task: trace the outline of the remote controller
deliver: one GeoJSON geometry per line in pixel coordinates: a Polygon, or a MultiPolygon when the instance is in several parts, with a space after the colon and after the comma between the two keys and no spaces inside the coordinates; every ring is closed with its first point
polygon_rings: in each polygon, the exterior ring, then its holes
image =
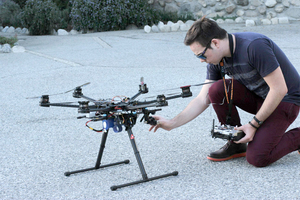
{"type": "Polygon", "coordinates": [[[240,130],[236,130],[235,131],[234,126],[228,125],[214,125],[214,119],[213,122],[213,126],[211,132],[212,137],[215,138],[221,138],[221,139],[237,141],[244,137],[245,135],[246,134],[242,131],[240,130]]]}

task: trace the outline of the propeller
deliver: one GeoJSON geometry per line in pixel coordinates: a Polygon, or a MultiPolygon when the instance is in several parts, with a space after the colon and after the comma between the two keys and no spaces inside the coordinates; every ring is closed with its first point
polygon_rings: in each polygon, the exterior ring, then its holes
{"type": "MultiPolygon", "coordinates": [[[[215,82],[213,81],[209,82],[206,82],[198,84],[191,85],[187,85],[191,87],[203,86],[201,85],[211,84],[215,82]]],[[[183,87],[177,87],[175,88],[174,88],[162,90],[154,91],[157,92],[163,91],[176,90],[181,88],[183,87]]]]}
{"type": "MultiPolygon", "coordinates": [[[[82,87],[90,84],[90,82],[86,82],[88,83],[85,83],[72,89],[65,92],[58,93],[47,95],[50,96],[54,96],[68,93],[75,90],[77,88],[81,88],[82,87]]],[[[39,96],[29,97],[26,97],[26,99],[34,99],[41,98],[43,95],[39,96]]]]}

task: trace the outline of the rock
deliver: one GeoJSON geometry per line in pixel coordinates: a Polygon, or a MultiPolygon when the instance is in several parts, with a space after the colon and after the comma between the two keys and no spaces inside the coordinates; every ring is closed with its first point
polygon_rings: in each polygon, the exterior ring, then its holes
{"type": "Polygon", "coordinates": [[[230,5],[225,8],[225,9],[228,14],[231,14],[236,8],[237,7],[233,4],[230,5]]]}
{"type": "Polygon", "coordinates": [[[185,23],[188,28],[188,29],[192,26],[195,21],[191,20],[186,21],[185,23]]]}
{"type": "Polygon", "coordinates": [[[168,26],[172,26],[174,23],[172,21],[168,21],[167,24],[168,26]]]}
{"type": "Polygon", "coordinates": [[[279,21],[277,17],[271,19],[272,24],[274,24],[274,25],[279,23],[279,21]]]}
{"type": "Polygon", "coordinates": [[[246,20],[246,27],[253,26],[255,26],[255,24],[254,20],[246,20]]]}
{"type": "Polygon", "coordinates": [[[19,27],[15,29],[15,32],[18,34],[22,34],[22,29],[19,27]]]}
{"type": "Polygon", "coordinates": [[[289,0],[283,0],[282,3],[285,7],[289,7],[290,5],[289,0]]]}
{"type": "Polygon", "coordinates": [[[262,1],[260,0],[253,0],[251,1],[251,5],[252,5],[256,7],[260,6],[262,3],[262,1]]]}
{"type": "Polygon", "coordinates": [[[259,15],[257,11],[255,10],[248,10],[245,12],[245,16],[248,17],[257,17],[259,15]]]}
{"type": "Polygon", "coordinates": [[[29,34],[29,30],[27,28],[23,28],[21,33],[24,34],[29,34]]]}
{"type": "Polygon", "coordinates": [[[300,0],[290,0],[290,4],[291,4],[298,7],[300,6],[300,0]]]}
{"type": "Polygon", "coordinates": [[[267,0],[265,3],[265,4],[268,8],[272,8],[277,4],[276,0],[267,0]]]}
{"type": "Polygon", "coordinates": [[[217,12],[219,12],[225,9],[225,6],[220,3],[216,4],[214,11],[217,12]]]}
{"type": "Polygon", "coordinates": [[[237,10],[236,14],[241,17],[242,16],[243,16],[245,12],[243,11],[245,10],[237,10]]]}
{"type": "Polygon", "coordinates": [[[189,27],[185,24],[181,24],[180,26],[180,30],[183,31],[188,31],[189,29],[189,27]]]}
{"type": "Polygon", "coordinates": [[[151,27],[148,25],[147,24],[144,28],[144,30],[146,33],[150,33],[151,31],[151,27]]]}
{"type": "Polygon", "coordinates": [[[15,33],[15,28],[11,26],[7,29],[7,31],[5,32],[10,33],[15,33]]]}
{"type": "Polygon", "coordinates": [[[151,31],[155,33],[159,32],[159,28],[155,25],[154,24],[151,28],[151,31]]]}
{"type": "Polygon", "coordinates": [[[247,0],[235,0],[236,4],[242,6],[247,6],[249,3],[249,1],[247,0]]]}
{"type": "Polygon", "coordinates": [[[281,5],[276,5],[274,9],[276,11],[274,12],[281,13],[282,13],[284,9],[284,5],[280,4],[281,5]]]}
{"type": "Polygon", "coordinates": [[[235,20],[236,23],[244,23],[244,22],[243,18],[239,17],[238,16],[235,20]]]}
{"type": "Polygon", "coordinates": [[[270,19],[262,19],[261,21],[263,25],[268,25],[272,24],[272,23],[270,19]]]}
{"type": "Polygon", "coordinates": [[[157,27],[158,25],[158,27],[161,32],[164,26],[164,23],[160,21],[159,20],[157,27]]]}
{"type": "Polygon", "coordinates": [[[60,36],[70,35],[69,34],[66,30],[62,29],[58,29],[57,34],[60,36]]]}
{"type": "Polygon", "coordinates": [[[57,35],[57,33],[55,29],[53,29],[51,33],[51,35],[57,35]]]}
{"type": "Polygon", "coordinates": [[[225,19],[225,23],[230,24],[232,24],[236,22],[232,19],[225,19]]]}
{"type": "Polygon", "coordinates": [[[281,17],[279,18],[278,19],[279,23],[282,24],[289,24],[289,20],[288,17],[281,17]]]}
{"type": "Polygon", "coordinates": [[[153,4],[154,2],[154,0],[148,0],[148,4],[153,4]]]}
{"type": "Polygon", "coordinates": [[[289,8],[286,12],[288,16],[293,18],[300,19],[300,7],[296,8],[298,7],[292,7],[294,8],[289,8]]]}
{"type": "Polygon", "coordinates": [[[219,24],[223,24],[224,22],[224,20],[222,19],[218,19],[215,21],[219,24]]]}
{"type": "Polygon", "coordinates": [[[15,46],[12,48],[12,52],[17,53],[21,53],[25,52],[25,48],[22,46],[15,46]]]}
{"type": "Polygon", "coordinates": [[[72,29],[69,33],[69,34],[74,35],[76,35],[80,33],[76,30],[72,29]]]}
{"type": "Polygon", "coordinates": [[[166,4],[164,10],[166,13],[171,13],[178,12],[178,8],[180,8],[175,4],[166,4]]]}
{"type": "Polygon", "coordinates": [[[179,25],[180,24],[176,23],[172,25],[171,26],[171,31],[173,31],[174,32],[179,30],[179,25]]]}
{"type": "Polygon", "coordinates": [[[257,19],[254,20],[255,24],[255,25],[259,26],[263,24],[262,23],[261,20],[257,19]]]}
{"type": "Polygon", "coordinates": [[[165,1],[163,0],[158,0],[159,5],[162,7],[166,6],[165,5],[165,1]]]}
{"type": "Polygon", "coordinates": [[[263,6],[259,6],[257,9],[260,14],[265,15],[267,10],[266,6],[264,4],[263,6]]]}
{"type": "Polygon", "coordinates": [[[4,44],[2,47],[2,52],[5,53],[10,53],[11,51],[11,46],[8,44],[4,44]]]}
{"type": "Polygon", "coordinates": [[[170,32],[171,28],[169,25],[163,25],[160,30],[162,31],[160,32],[170,32]]]}
{"type": "Polygon", "coordinates": [[[9,28],[8,26],[5,26],[2,31],[2,32],[6,33],[9,28]]]}
{"type": "Polygon", "coordinates": [[[276,17],[277,14],[273,11],[268,11],[266,15],[267,18],[270,19],[276,17]]]}
{"type": "Polygon", "coordinates": [[[179,20],[176,22],[180,25],[179,26],[185,23],[181,20],[179,20]]]}

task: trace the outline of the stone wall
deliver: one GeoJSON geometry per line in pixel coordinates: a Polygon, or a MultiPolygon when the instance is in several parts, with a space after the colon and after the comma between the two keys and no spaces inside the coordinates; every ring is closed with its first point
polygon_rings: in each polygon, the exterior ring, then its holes
{"type": "Polygon", "coordinates": [[[263,20],[272,20],[273,18],[277,18],[288,17],[289,20],[300,20],[300,0],[148,0],[148,3],[152,5],[156,8],[163,11],[168,12],[177,12],[178,14],[193,13],[196,18],[200,18],[200,17],[205,15],[209,18],[218,17],[230,18],[231,17],[239,17],[239,20],[245,20],[250,19],[257,22],[263,20]]]}

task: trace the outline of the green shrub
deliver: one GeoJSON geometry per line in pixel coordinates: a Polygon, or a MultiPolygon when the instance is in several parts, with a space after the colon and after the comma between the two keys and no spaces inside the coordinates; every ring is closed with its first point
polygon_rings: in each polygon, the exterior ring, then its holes
{"type": "Polygon", "coordinates": [[[10,0],[6,0],[3,4],[0,5],[0,24],[2,24],[2,26],[9,26],[20,27],[21,25],[21,15],[20,17],[21,10],[20,6],[16,3],[10,0]]]}
{"type": "Polygon", "coordinates": [[[56,29],[67,29],[65,30],[69,31],[73,28],[69,27],[71,26],[70,9],[71,8],[65,8],[67,9],[59,10],[59,19],[60,19],[57,25],[56,24],[56,29]]]}
{"type": "Polygon", "coordinates": [[[25,5],[27,0],[12,0],[16,3],[23,9],[25,5]]]}
{"type": "Polygon", "coordinates": [[[56,26],[59,22],[59,13],[58,9],[56,5],[53,1],[49,0],[27,0],[25,5],[24,10],[22,13],[22,21],[24,25],[28,28],[30,34],[33,35],[44,35],[51,34],[51,33],[56,26]]]}
{"type": "Polygon", "coordinates": [[[70,7],[70,0],[53,0],[54,3],[58,6],[59,10],[64,10],[70,7]]]}
{"type": "Polygon", "coordinates": [[[190,20],[195,20],[195,18],[193,14],[194,13],[187,13],[177,14],[177,12],[167,12],[159,11],[160,19],[161,21],[165,22],[169,21],[176,22],[179,20],[181,20],[185,22],[185,21],[190,20]]]}
{"type": "Polygon", "coordinates": [[[140,27],[149,24],[153,24],[158,22],[160,18],[158,12],[148,5],[147,0],[71,0],[72,7],[70,15],[72,20],[74,28],[78,30],[83,30],[84,32],[88,30],[100,31],[117,30],[121,30],[126,28],[130,24],[134,24],[140,27]]]}
{"type": "Polygon", "coordinates": [[[6,37],[0,36],[0,44],[2,45],[7,43],[10,44],[11,47],[15,45],[14,44],[18,41],[17,37],[12,37],[8,38],[6,37]]]}

